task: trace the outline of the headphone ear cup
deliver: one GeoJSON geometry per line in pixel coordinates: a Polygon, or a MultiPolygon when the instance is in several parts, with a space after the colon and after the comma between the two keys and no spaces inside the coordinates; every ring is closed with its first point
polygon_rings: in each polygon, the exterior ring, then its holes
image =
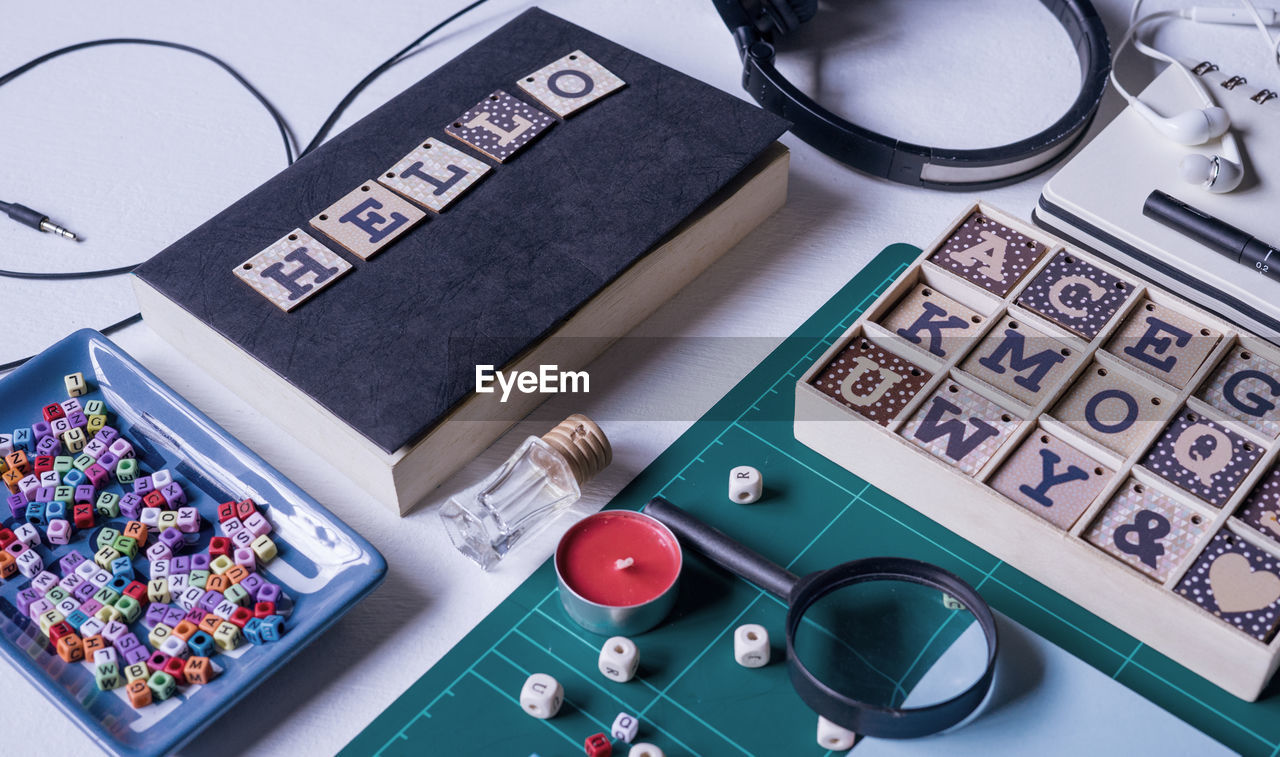
{"type": "Polygon", "coordinates": [[[802,24],[811,20],[817,12],[818,0],[763,0],[763,6],[767,15],[774,23],[778,33],[784,35],[793,31],[802,24]]]}

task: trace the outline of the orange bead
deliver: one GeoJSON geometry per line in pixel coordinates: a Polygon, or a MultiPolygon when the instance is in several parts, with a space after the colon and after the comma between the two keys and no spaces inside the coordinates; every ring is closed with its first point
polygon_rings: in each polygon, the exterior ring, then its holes
{"type": "Polygon", "coordinates": [[[69,663],[83,660],[85,655],[83,643],[80,637],[73,633],[59,638],[56,646],[58,655],[65,661],[69,663]]]}
{"type": "Polygon", "coordinates": [[[215,676],[214,669],[208,658],[199,656],[193,656],[186,661],[184,673],[187,682],[194,684],[205,684],[212,680],[215,676]]]}
{"type": "Polygon", "coordinates": [[[108,646],[104,636],[97,634],[83,639],[83,645],[86,658],[92,659],[94,653],[100,649],[104,649],[108,646]]]}
{"type": "Polygon", "coordinates": [[[220,576],[229,579],[231,583],[238,584],[250,575],[250,571],[244,565],[235,565],[220,576]]]}
{"type": "Polygon", "coordinates": [[[17,574],[18,570],[16,560],[12,554],[7,551],[0,551],[0,576],[6,579],[11,578],[17,574]]]}
{"type": "Polygon", "coordinates": [[[132,538],[137,542],[139,549],[145,547],[148,535],[148,530],[146,525],[138,521],[129,521],[125,526],[122,532],[122,535],[132,538]]]}
{"type": "Polygon", "coordinates": [[[197,625],[187,620],[182,620],[173,630],[171,635],[179,638],[185,641],[191,636],[199,630],[197,625]]]}
{"type": "Polygon", "coordinates": [[[223,621],[223,619],[214,613],[207,613],[205,617],[199,625],[199,629],[205,631],[211,635],[216,631],[223,621]]]}
{"type": "Polygon", "coordinates": [[[129,683],[126,688],[130,703],[136,710],[151,704],[152,698],[151,691],[148,685],[147,679],[141,678],[129,683]]]}
{"type": "Polygon", "coordinates": [[[205,590],[212,591],[223,592],[232,585],[232,581],[227,574],[215,574],[209,576],[206,582],[205,590]]]}

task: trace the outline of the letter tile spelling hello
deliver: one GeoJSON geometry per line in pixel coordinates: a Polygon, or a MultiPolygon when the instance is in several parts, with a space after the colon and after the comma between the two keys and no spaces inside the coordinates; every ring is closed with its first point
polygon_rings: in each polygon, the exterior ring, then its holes
{"type": "Polygon", "coordinates": [[[1133,285],[1065,251],[1061,251],[1047,264],[1019,296],[1016,303],[1054,322],[1084,338],[1092,340],[1096,336],[1132,293],[1133,285]]]}
{"type": "Polygon", "coordinates": [[[1219,508],[1227,502],[1263,454],[1263,450],[1237,433],[1184,408],[1172,421],[1141,460],[1141,464],[1166,480],[1219,508]]]}
{"type": "Polygon", "coordinates": [[[1012,414],[973,391],[952,381],[948,380],[920,407],[903,429],[903,436],[934,455],[953,465],[968,475],[974,475],[992,456],[1017,427],[1019,419],[1012,414]]]}
{"type": "Polygon", "coordinates": [[[839,353],[811,380],[811,385],[849,409],[883,426],[887,426],[923,387],[932,376],[929,372],[887,351],[866,338],[855,338],[851,344],[839,353]]]}
{"type": "Polygon", "coordinates": [[[368,181],[353,190],[310,220],[310,225],[320,231],[363,260],[368,260],[423,219],[426,214],[410,203],[376,182],[368,181]]]}
{"type": "Polygon", "coordinates": [[[928,284],[917,284],[909,293],[896,303],[881,321],[881,325],[898,336],[938,357],[943,358],[968,347],[970,338],[985,319],[977,312],[942,294],[928,284]]]}
{"type": "Polygon", "coordinates": [[[928,260],[932,263],[956,274],[1001,297],[1005,296],[1026,274],[1047,251],[1047,246],[1001,224],[978,211],[968,217],[928,260]]]}
{"type": "Polygon", "coordinates": [[[1237,518],[1258,531],[1273,542],[1280,544],[1280,466],[1271,470],[1255,485],[1236,514],[1237,518]]]}
{"type": "Polygon", "coordinates": [[[504,162],[555,123],[554,118],[501,90],[497,90],[453,121],[444,131],[451,136],[500,162],[504,162]]]}
{"type": "Polygon", "coordinates": [[[479,181],[491,169],[488,164],[434,138],[427,140],[385,172],[378,180],[382,184],[434,212],[439,213],[479,181]]]}
{"type": "Polygon", "coordinates": [[[1224,530],[1215,535],[1190,569],[1177,585],[1175,591],[1201,607],[1259,640],[1267,642],[1274,636],[1280,619],[1280,564],[1273,557],[1236,535],[1224,530]]]}
{"type": "Polygon", "coordinates": [[[518,83],[521,88],[557,115],[564,118],[622,88],[626,83],[580,50],[576,50],[563,58],[527,76],[518,83]]]}
{"type": "Polygon", "coordinates": [[[1182,563],[1208,528],[1208,518],[1151,487],[1130,478],[1115,494],[1083,535],[1086,540],[1125,563],[1160,582],[1166,580],[1174,568],[1182,563]]]}
{"type": "Polygon", "coordinates": [[[1226,355],[1198,394],[1199,398],[1226,414],[1273,438],[1280,436],[1280,367],[1237,344],[1226,355]]]}
{"type": "Polygon", "coordinates": [[[1052,417],[1066,424],[1078,432],[1123,455],[1128,455],[1138,449],[1157,429],[1152,424],[1162,422],[1167,416],[1167,399],[1118,371],[1103,366],[1095,362],[1088,367],[1055,405],[1052,410],[1052,417]]]}
{"type": "Polygon", "coordinates": [[[1115,472],[1058,438],[1041,430],[1028,437],[1000,468],[990,485],[1021,506],[1064,530],[1069,529],[1099,494],[1115,472]]]}
{"type": "Polygon", "coordinates": [[[1047,390],[1052,391],[1074,363],[1075,351],[1062,342],[1047,335],[1018,320],[1006,315],[997,326],[985,335],[977,348],[961,364],[962,369],[1010,395],[1030,405],[1036,404],[1047,390]]]}
{"type": "Polygon", "coordinates": [[[1107,345],[1107,350],[1121,360],[1145,372],[1180,388],[1186,385],[1221,338],[1220,332],[1183,315],[1168,307],[1146,300],[1138,305],[1125,320],[1107,345]]]}
{"type": "Polygon", "coordinates": [[[315,295],[352,269],[352,265],[299,228],[294,230],[233,269],[235,275],[283,311],[288,312],[315,295]]]}

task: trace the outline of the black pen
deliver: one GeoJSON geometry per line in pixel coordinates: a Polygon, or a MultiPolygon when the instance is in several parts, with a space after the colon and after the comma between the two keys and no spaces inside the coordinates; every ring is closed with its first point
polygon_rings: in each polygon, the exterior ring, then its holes
{"type": "Polygon", "coordinates": [[[1159,190],[1155,190],[1146,198],[1142,214],[1207,246],[1217,252],[1253,269],[1270,278],[1280,281],[1280,269],[1272,263],[1280,263],[1280,251],[1243,231],[1185,203],[1159,190]]]}

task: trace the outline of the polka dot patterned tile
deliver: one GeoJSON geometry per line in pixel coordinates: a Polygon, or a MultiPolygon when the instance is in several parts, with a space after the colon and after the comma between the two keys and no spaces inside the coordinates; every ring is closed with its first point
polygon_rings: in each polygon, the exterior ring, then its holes
{"type": "Polygon", "coordinates": [[[887,351],[865,338],[855,338],[851,344],[839,353],[810,381],[813,386],[855,412],[881,425],[888,425],[923,387],[931,376],[929,372],[887,351]]]}
{"type": "Polygon", "coordinates": [[[497,90],[460,116],[445,128],[446,133],[500,162],[504,162],[554,124],[556,119],[501,90],[497,90]]]}
{"type": "Polygon", "coordinates": [[[1185,316],[1169,307],[1148,300],[1138,304],[1107,344],[1107,350],[1121,360],[1180,389],[1185,386],[1220,340],[1222,335],[1219,331],[1185,316]]]}
{"type": "Polygon", "coordinates": [[[353,268],[351,264],[300,229],[294,230],[233,269],[235,275],[283,311],[289,312],[331,284],[353,268]]]}
{"type": "Polygon", "coordinates": [[[1176,592],[1208,611],[1252,636],[1265,642],[1270,641],[1280,623],[1280,564],[1273,557],[1234,534],[1224,531],[1216,534],[1188,572],[1177,585],[1176,592]]]}
{"type": "Polygon", "coordinates": [[[372,258],[423,219],[426,215],[423,211],[375,181],[369,181],[356,188],[310,220],[309,224],[364,261],[372,258]]]}
{"type": "Polygon", "coordinates": [[[1173,420],[1141,460],[1141,464],[1162,478],[1217,507],[1223,506],[1264,453],[1262,449],[1233,431],[1184,409],[1173,420]]]}
{"type": "Polygon", "coordinates": [[[1037,275],[1017,299],[1018,304],[1054,322],[1086,339],[1093,339],[1129,297],[1133,290],[1133,284],[1120,279],[1066,251],[1061,251],[1037,275]]]}
{"type": "Polygon", "coordinates": [[[992,487],[1023,507],[1064,530],[1069,529],[1104,488],[1114,471],[1044,430],[1029,436],[1003,464],[991,482],[992,487]]]}
{"type": "Polygon", "coordinates": [[[985,464],[1016,429],[1019,419],[1011,413],[973,391],[948,379],[919,409],[903,429],[903,436],[932,454],[955,466],[967,475],[973,475],[985,464]]]}
{"type": "Polygon", "coordinates": [[[1256,484],[1236,514],[1237,518],[1254,528],[1274,542],[1280,544],[1280,466],[1273,469],[1256,484]]]}
{"type": "Polygon", "coordinates": [[[1052,416],[1080,433],[1125,456],[1134,452],[1156,433],[1169,416],[1168,400],[1132,378],[1095,362],[1089,366],[1057,402],[1051,412],[1052,416]]]}
{"type": "Polygon", "coordinates": [[[1208,519],[1203,515],[1150,487],[1131,478],[1114,496],[1083,535],[1086,540],[1125,563],[1160,582],[1166,580],[1175,568],[1182,564],[1208,527],[1208,519]]]}
{"type": "Polygon", "coordinates": [[[1047,251],[1047,246],[988,217],[979,211],[969,216],[928,260],[932,263],[950,271],[1001,297],[1005,296],[1026,274],[1047,251]]]}
{"type": "Polygon", "coordinates": [[[975,350],[960,364],[963,370],[1029,405],[1034,405],[1046,394],[1054,391],[1075,364],[1076,351],[1064,343],[1040,332],[1026,323],[1006,315],[982,340],[975,350]]]}
{"type": "Polygon", "coordinates": [[[908,341],[938,357],[947,358],[972,346],[974,336],[986,320],[982,315],[938,291],[929,284],[918,284],[889,311],[881,321],[881,325],[908,341]]]}
{"type": "Polygon", "coordinates": [[[1273,438],[1280,436],[1280,367],[1237,345],[1228,352],[1198,394],[1199,398],[1226,414],[1273,438]]]}
{"type": "Polygon", "coordinates": [[[557,115],[563,118],[611,94],[624,86],[625,82],[580,50],[576,50],[563,58],[521,79],[518,84],[524,90],[557,115]]]}
{"type": "Polygon", "coordinates": [[[439,213],[479,181],[490,169],[490,165],[432,137],[427,140],[385,172],[377,181],[432,211],[439,213]]]}

